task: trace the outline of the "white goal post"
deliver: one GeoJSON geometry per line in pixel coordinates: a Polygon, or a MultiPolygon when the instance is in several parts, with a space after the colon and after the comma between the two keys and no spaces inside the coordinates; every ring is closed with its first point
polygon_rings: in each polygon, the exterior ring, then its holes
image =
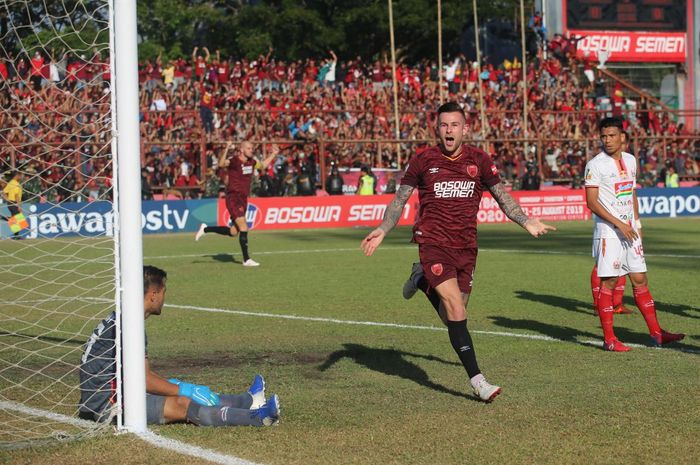
{"type": "Polygon", "coordinates": [[[89,436],[116,429],[138,433],[146,431],[141,213],[141,195],[137,55],[136,0],[63,0],[59,2],[37,2],[33,0],[0,1],[0,190],[6,190],[0,203],[0,449],[89,436]],[[96,326],[113,311],[116,315],[114,404],[110,410],[110,421],[98,423],[78,418],[80,406],[80,363],[86,344],[96,326]],[[12,193],[21,185],[21,199],[12,193]]]}
{"type": "Polygon", "coordinates": [[[113,100],[116,113],[116,125],[119,180],[118,184],[119,200],[120,271],[119,275],[122,313],[121,326],[122,340],[129,343],[122,343],[124,427],[131,432],[144,432],[146,428],[145,360],[142,233],[141,224],[141,195],[138,67],[136,0],[114,0],[113,41],[116,94],[113,100]]]}

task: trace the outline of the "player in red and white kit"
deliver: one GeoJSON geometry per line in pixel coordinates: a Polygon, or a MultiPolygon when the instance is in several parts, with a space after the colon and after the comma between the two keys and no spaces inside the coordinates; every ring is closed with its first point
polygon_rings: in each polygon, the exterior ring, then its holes
{"type": "Polygon", "coordinates": [[[261,162],[255,160],[253,144],[249,142],[242,142],[239,153],[230,158],[226,158],[232,144],[228,144],[219,161],[219,167],[227,168],[228,176],[226,196],[226,204],[232,223],[230,227],[222,226],[208,226],[203,222],[195,236],[196,242],[206,233],[214,233],[234,237],[238,235],[243,258],[243,266],[250,267],[256,267],[260,264],[250,258],[248,250],[248,227],[246,219],[247,199],[250,188],[252,177],[256,168],[266,169],[279,153],[279,148],[275,143],[271,147],[271,154],[261,162]]]}
{"type": "Polygon", "coordinates": [[[625,352],[631,349],[616,338],[613,329],[613,291],[620,275],[628,275],[632,283],[635,302],[647,324],[653,344],[657,346],[683,339],[685,335],[665,332],[658,323],[654,302],[648,288],[647,271],[641,237],[641,225],[635,188],[636,182],[637,162],[634,156],[621,150],[626,138],[621,117],[604,118],[599,124],[600,138],[605,149],[587,163],[585,174],[586,197],[588,208],[596,215],[593,246],[593,255],[597,261],[597,271],[601,281],[597,309],[604,335],[604,349],[610,351],[625,352]]]}
{"type": "Polygon", "coordinates": [[[528,218],[517,203],[507,192],[489,155],[478,148],[462,144],[468,130],[465,114],[458,103],[450,102],[438,107],[437,129],[441,143],[414,156],[407,168],[398,191],[387,209],[382,223],[363,240],[361,246],[367,256],[372,255],[389,231],[394,228],[402,214],[404,206],[416,187],[419,191],[420,210],[413,231],[413,241],[418,243],[420,263],[415,265],[411,277],[404,288],[404,297],[409,298],[420,288],[424,291],[447,327],[450,341],[468,374],[474,393],[483,401],[490,402],[501,392],[501,388],[488,383],[478,367],[471,337],[467,328],[466,309],[470,294],[477,255],[477,214],[483,191],[488,189],[508,218],[525,228],[534,238],[556,229],[535,219],[528,218]]]}

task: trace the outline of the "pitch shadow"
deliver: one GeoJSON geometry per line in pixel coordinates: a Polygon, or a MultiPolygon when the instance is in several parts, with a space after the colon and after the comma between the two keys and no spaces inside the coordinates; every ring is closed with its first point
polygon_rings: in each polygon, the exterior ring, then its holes
{"type": "MultiPolygon", "coordinates": [[[[553,325],[530,319],[514,319],[498,316],[489,316],[488,318],[496,325],[504,328],[535,331],[543,335],[603,351],[602,347],[593,346],[580,341],[579,338],[588,338],[602,341],[602,331],[595,333],[584,331],[569,327],[553,325]]],[[[650,346],[650,336],[646,333],[641,333],[622,327],[615,327],[615,334],[622,342],[632,343],[641,345],[650,346]]],[[[689,353],[697,354],[699,349],[696,345],[691,345],[681,342],[676,342],[663,347],[664,350],[674,350],[689,353]]],[[[594,324],[599,327],[597,320],[594,324]]]]}
{"type": "MultiPolygon", "coordinates": [[[[588,301],[584,301],[567,297],[544,294],[536,294],[529,291],[521,290],[514,291],[517,298],[534,302],[537,302],[571,311],[588,315],[594,315],[592,300],[588,301]]],[[[700,309],[693,307],[655,300],[656,308],[658,313],[669,313],[689,318],[700,319],[700,309]]],[[[623,301],[626,306],[636,312],[636,305],[633,297],[629,296],[624,296],[623,301]]]]}
{"type": "Polygon", "coordinates": [[[554,307],[558,307],[570,311],[590,315],[594,315],[594,313],[592,302],[584,301],[567,297],[561,296],[542,294],[536,294],[529,291],[521,290],[517,290],[515,293],[517,298],[534,302],[543,303],[554,307]]]}
{"type": "MultiPolygon", "coordinates": [[[[700,308],[682,305],[660,301],[654,299],[656,306],[657,312],[662,313],[666,312],[685,317],[697,319],[700,319],[700,308]]],[[[634,301],[631,299],[632,305],[634,305],[634,301]]],[[[627,301],[627,298],[624,300],[627,301]]]]}
{"type": "Polygon", "coordinates": [[[243,262],[241,262],[236,260],[234,255],[230,254],[220,253],[221,254],[212,255],[208,256],[213,260],[224,263],[237,263],[239,264],[243,262]]]}
{"type": "Polygon", "coordinates": [[[421,368],[407,359],[409,357],[419,358],[424,360],[438,362],[444,364],[462,367],[459,363],[447,361],[438,357],[401,351],[394,349],[383,349],[373,348],[358,344],[344,343],[345,349],[334,352],[318,367],[319,371],[326,371],[339,361],[345,358],[349,358],[358,364],[375,371],[383,373],[389,376],[395,376],[409,380],[427,388],[440,392],[467,399],[478,401],[475,397],[451,389],[430,380],[426,372],[421,368]]]}
{"type": "Polygon", "coordinates": [[[553,325],[530,319],[515,319],[499,316],[490,316],[488,317],[495,325],[510,329],[535,331],[542,335],[590,347],[590,345],[581,343],[577,338],[584,337],[594,339],[600,339],[602,335],[583,331],[574,328],[563,326],[553,325]]]}

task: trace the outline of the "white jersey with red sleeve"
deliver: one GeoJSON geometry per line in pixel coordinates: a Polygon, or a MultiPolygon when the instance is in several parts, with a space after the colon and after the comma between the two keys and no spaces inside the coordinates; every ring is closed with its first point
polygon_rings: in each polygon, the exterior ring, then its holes
{"type": "MultiPolygon", "coordinates": [[[[623,152],[619,162],[603,151],[593,158],[586,164],[585,175],[585,188],[598,187],[598,202],[612,215],[627,224],[634,225],[634,215],[633,194],[636,182],[637,166],[636,158],[631,154],[623,152]]],[[[595,226],[594,231],[594,238],[606,238],[619,237],[612,224],[594,215],[595,226]]]]}

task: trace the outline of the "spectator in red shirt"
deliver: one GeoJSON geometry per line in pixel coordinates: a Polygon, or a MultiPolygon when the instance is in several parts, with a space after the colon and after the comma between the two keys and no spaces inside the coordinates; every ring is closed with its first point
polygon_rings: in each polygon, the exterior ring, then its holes
{"type": "Polygon", "coordinates": [[[201,95],[199,104],[200,116],[202,123],[207,134],[211,134],[214,129],[214,117],[213,113],[214,103],[214,98],[212,93],[210,84],[206,82],[201,85],[201,95]]]}
{"type": "Polygon", "coordinates": [[[194,68],[195,76],[197,81],[201,82],[205,79],[207,72],[208,63],[210,58],[210,53],[207,47],[203,47],[204,53],[205,51],[205,56],[197,55],[198,47],[194,47],[192,54],[192,61],[194,64],[194,68]]]}
{"type": "Polygon", "coordinates": [[[43,75],[42,74],[45,60],[42,54],[38,50],[34,56],[31,60],[31,68],[30,79],[32,83],[34,90],[37,91],[41,90],[42,85],[43,75]]]}
{"type": "Polygon", "coordinates": [[[5,59],[0,58],[0,79],[4,80],[8,80],[9,76],[8,70],[5,59]]]}

